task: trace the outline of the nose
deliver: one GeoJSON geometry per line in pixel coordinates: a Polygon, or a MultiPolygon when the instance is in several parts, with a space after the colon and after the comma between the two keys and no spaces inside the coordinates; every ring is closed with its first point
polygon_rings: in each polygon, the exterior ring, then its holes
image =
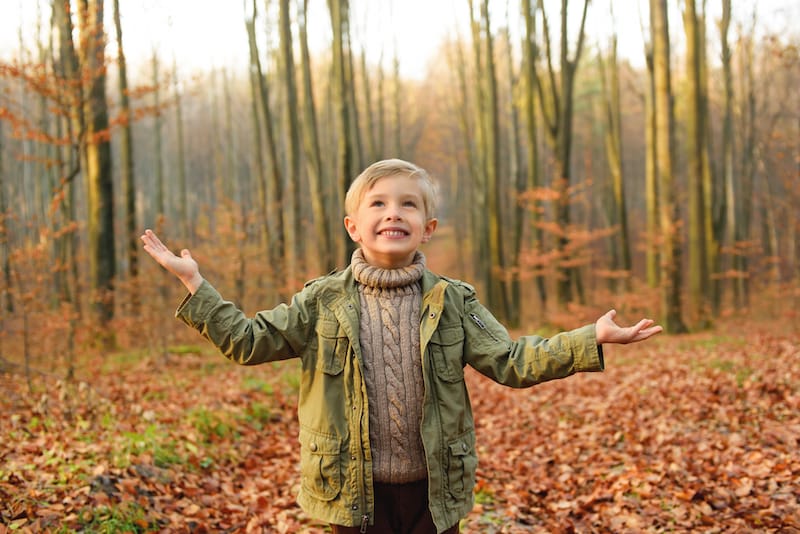
{"type": "Polygon", "coordinates": [[[392,204],[387,211],[385,217],[386,220],[390,220],[395,221],[402,219],[401,211],[399,206],[392,204]]]}

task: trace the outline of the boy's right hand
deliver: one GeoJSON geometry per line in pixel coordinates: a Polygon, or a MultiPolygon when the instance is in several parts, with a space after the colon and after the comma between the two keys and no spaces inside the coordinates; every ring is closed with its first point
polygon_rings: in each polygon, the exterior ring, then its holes
{"type": "Polygon", "coordinates": [[[155,233],[149,229],[140,237],[144,244],[144,249],[150,256],[167,270],[179,278],[189,291],[190,293],[194,294],[203,282],[203,278],[200,274],[198,264],[192,257],[188,249],[181,250],[181,255],[177,256],[162,243],[155,233]]]}

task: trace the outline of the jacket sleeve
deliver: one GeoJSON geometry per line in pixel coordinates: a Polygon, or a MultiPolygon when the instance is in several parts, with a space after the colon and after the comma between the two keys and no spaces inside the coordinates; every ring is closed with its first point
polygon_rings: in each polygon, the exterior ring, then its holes
{"type": "Polygon", "coordinates": [[[225,301],[212,285],[205,280],[196,293],[185,298],[176,310],[176,318],[195,329],[218,348],[225,357],[242,365],[252,365],[300,356],[312,335],[314,329],[313,318],[315,314],[308,308],[315,302],[312,296],[313,290],[307,287],[293,297],[290,305],[281,304],[271,310],[258,312],[254,317],[249,318],[231,302],[225,301]]]}
{"type": "Polygon", "coordinates": [[[464,361],[486,376],[502,384],[513,387],[527,387],[542,382],[566,377],[579,372],[602,371],[604,367],[602,348],[597,344],[595,328],[593,324],[545,338],[535,335],[523,336],[513,341],[508,332],[470,291],[465,298],[463,322],[465,336],[464,347],[464,361]]]}

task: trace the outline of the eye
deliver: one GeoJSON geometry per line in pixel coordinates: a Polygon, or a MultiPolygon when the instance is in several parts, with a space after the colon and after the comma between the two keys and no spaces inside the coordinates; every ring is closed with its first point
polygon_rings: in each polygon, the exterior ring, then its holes
{"type": "Polygon", "coordinates": [[[417,206],[417,202],[413,200],[407,200],[405,201],[404,201],[403,205],[407,207],[411,207],[416,208],[417,206]]]}
{"type": "Polygon", "coordinates": [[[385,203],[381,200],[374,200],[370,203],[370,207],[382,207],[384,204],[385,203]]]}

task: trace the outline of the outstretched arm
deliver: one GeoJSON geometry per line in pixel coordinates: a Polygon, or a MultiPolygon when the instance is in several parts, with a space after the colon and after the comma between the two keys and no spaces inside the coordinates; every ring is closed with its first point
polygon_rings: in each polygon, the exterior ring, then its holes
{"type": "Polygon", "coordinates": [[[176,255],[163,244],[154,232],[149,229],[140,237],[144,244],[144,250],[157,262],[170,272],[180,279],[190,293],[194,294],[203,282],[203,277],[201,276],[197,262],[193,259],[188,249],[182,249],[179,256],[176,255]]]}
{"type": "Polygon", "coordinates": [[[633,326],[627,327],[620,327],[614,320],[616,315],[616,311],[612,309],[598,319],[595,324],[596,332],[597,344],[614,343],[624,344],[646,340],[652,336],[662,331],[662,327],[658,325],[654,325],[654,321],[650,319],[643,319],[633,326]]]}

